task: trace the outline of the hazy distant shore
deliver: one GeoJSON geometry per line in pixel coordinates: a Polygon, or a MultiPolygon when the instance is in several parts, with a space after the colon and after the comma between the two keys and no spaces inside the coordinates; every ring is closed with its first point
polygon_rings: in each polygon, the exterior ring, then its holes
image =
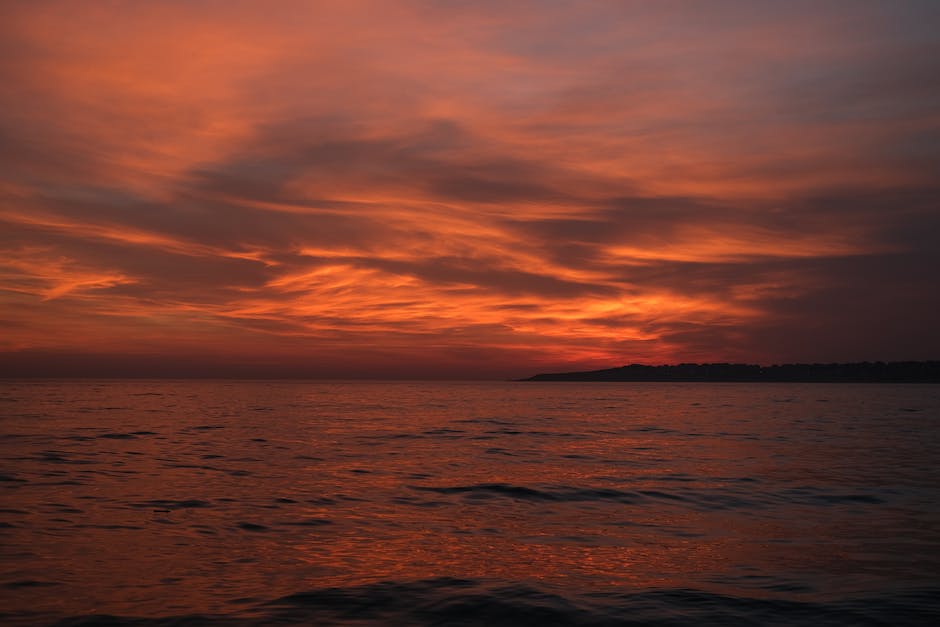
{"type": "Polygon", "coordinates": [[[693,363],[654,366],[634,364],[613,368],[590,371],[539,374],[519,381],[568,381],[727,382],[828,382],[940,383],[940,361],[906,361],[902,362],[878,362],[791,364],[764,366],[750,364],[712,363],[701,364],[693,363]]]}

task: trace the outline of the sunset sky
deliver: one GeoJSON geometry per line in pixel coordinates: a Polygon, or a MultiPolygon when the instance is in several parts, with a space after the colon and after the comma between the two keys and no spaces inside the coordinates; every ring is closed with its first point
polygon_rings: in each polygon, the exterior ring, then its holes
{"type": "Polygon", "coordinates": [[[940,1],[489,2],[412,0],[320,2],[189,0],[174,2],[2,2],[0,18],[0,374],[499,378],[636,363],[900,360],[940,358],[940,1]]]}

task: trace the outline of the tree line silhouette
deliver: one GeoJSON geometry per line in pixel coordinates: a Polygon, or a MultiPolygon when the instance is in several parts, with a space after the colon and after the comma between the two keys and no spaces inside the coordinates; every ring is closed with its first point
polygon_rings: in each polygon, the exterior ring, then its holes
{"type": "Polygon", "coordinates": [[[522,381],[684,381],[739,382],[895,382],[940,383],[940,361],[918,361],[884,362],[788,364],[766,366],[734,363],[686,363],[654,366],[638,364],[592,371],[538,374],[522,381]]]}

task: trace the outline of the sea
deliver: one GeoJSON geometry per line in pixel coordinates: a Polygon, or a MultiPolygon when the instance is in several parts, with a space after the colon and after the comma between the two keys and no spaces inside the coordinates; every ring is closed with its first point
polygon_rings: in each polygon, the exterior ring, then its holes
{"type": "Polygon", "coordinates": [[[9,380],[0,382],[0,621],[5,625],[105,626],[422,625],[937,625],[940,618],[940,384],[400,382],[93,380],[9,380]]]}

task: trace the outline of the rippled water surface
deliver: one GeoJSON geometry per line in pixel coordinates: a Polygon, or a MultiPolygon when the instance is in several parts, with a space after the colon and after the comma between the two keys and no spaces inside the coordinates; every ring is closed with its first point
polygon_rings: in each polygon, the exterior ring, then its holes
{"type": "Polygon", "coordinates": [[[0,384],[0,615],[7,624],[506,624],[932,624],[940,619],[940,385],[775,384],[174,382],[168,381],[7,382],[0,384]]]}

